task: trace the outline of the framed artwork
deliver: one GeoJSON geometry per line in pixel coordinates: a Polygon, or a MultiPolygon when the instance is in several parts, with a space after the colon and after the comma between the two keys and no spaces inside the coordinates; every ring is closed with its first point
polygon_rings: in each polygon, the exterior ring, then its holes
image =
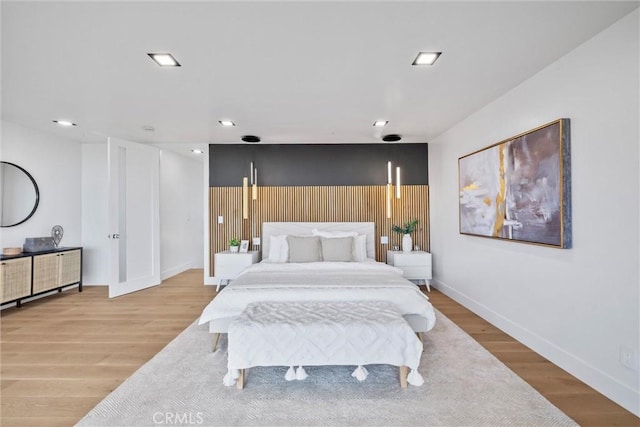
{"type": "Polygon", "coordinates": [[[240,249],[239,247],[239,252],[244,253],[248,252],[249,245],[249,241],[247,240],[241,240],[240,249]]]}
{"type": "Polygon", "coordinates": [[[563,118],[459,158],[459,225],[461,234],[473,235],[562,248],[571,248],[571,240],[570,119],[563,118]]]}

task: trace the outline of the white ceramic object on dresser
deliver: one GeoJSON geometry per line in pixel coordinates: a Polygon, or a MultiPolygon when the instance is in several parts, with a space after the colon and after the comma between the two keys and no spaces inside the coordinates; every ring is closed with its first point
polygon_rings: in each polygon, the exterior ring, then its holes
{"type": "Polygon", "coordinates": [[[217,282],[216,292],[218,291],[223,281],[227,282],[234,279],[246,268],[255,263],[259,262],[259,251],[251,251],[244,253],[225,251],[214,254],[214,275],[217,282]]]}
{"type": "Polygon", "coordinates": [[[387,264],[392,265],[402,270],[404,277],[410,280],[424,280],[427,290],[430,291],[430,281],[432,278],[432,267],[431,254],[424,251],[414,251],[410,252],[396,251],[387,251],[387,264]]]}

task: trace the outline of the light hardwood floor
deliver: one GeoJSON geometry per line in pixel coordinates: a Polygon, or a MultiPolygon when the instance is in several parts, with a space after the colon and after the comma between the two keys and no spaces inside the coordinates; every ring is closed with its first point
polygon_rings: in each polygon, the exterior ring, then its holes
{"type": "MultiPolygon", "coordinates": [[[[74,289],[43,299],[24,304],[21,309],[9,308],[1,312],[0,364],[2,412],[0,422],[1,426],[69,426],[75,423],[100,401],[197,318],[203,308],[215,295],[215,287],[203,285],[202,270],[190,270],[165,281],[159,286],[114,299],[108,299],[106,287],[86,287],[81,294],[74,289]]],[[[583,426],[640,426],[639,419],[555,366],[434,289],[429,295],[436,307],[557,406],[583,426]]]]}

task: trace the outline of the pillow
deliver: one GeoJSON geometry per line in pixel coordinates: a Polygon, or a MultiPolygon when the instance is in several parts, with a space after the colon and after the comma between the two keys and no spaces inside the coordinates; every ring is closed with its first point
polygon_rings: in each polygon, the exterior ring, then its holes
{"type": "Polygon", "coordinates": [[[268,258],[270,262],[282,263],[287,262],[289,249],[287,239],[287,235],[279,235],[275,236],[270,236],[270,244],[268,258]]]}
{"type": "Polygon", "coordinates": [[[349,262],[353,261],[354,245],[354,237],[347,237],[331,238],[321,237],[321,242],[322,256],[324,261],[343,262],[349,262]]]}
{"type": "Polygon", "coordinates": [[[295,263],[314,262],[322,261],[322,257],[320,241],[320,237],[316,236],[310,236],[306,237],[300,236],[287,236],[287,241],[289,249],[289,262],[295,263]]]}
{"type": "Polygon", "coordinates": [[[358,262],[365,262],[367,259],[366,235],[357,235],[353,240],[353,261],[358,262]]]}
{"type": "Polygon", "coordinates": [[[368,259],[367,254],[366,235],[360,235],[354,231],[330,231],[314,229],[312,231],[312,235],[317,235],[322,237],[331,238],[347,237],[354,236],[353,255],[353,261],[358,262],[364,262],[368,259]]]}
{"type": "Polygon", "coordinates": [[[358,235],[357,232],[345,231],[327,231],[323,230],[313,229],[312,232],[313,236],[317,236],[329,238],[350,237],[355,237],[358,235]]]}

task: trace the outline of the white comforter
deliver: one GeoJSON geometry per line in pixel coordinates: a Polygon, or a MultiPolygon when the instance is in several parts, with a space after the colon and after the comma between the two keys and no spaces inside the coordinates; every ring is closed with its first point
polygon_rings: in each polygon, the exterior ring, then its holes
{"type": "Polygon", "coordinates": [[[359,263],[322,262],[306,263],[274,263],[262,262],[251,266],[221,291],[205,308],[198,323],[203,324],[212,320],[241,315],[248,303],[264,301],[285,301],[289,302],[310,301],[388,301],[396,305],[402,314],[416,314],[426,317],[429,331],[435,324],[435,316],[433,308],[418,286],[402,277],[402,271],[394,267],[374,261],[359,263]]]}

